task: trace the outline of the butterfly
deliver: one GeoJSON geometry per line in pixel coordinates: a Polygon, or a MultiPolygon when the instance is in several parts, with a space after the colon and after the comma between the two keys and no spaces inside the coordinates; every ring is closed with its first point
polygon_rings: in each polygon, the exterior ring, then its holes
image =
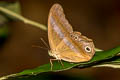
{"type": "Polygon", "coordinates": [[[50,48],[51,50],[49,51],[49,55],[55,58],[56,59],[51,59],[54,60],[63,60],[69,62],[75,63],[88,61],[92,59],[93,55],[95,54],[94,45],[93,41],[85,36],[83,36],[80,32],[74,31],[73,30],[71,25],[66,18],[64,14],[64,13],[63,9],[61,5],[56,3],[56,4],[53,5],[50,10],[48,18],[48,36],[50,48]]]}

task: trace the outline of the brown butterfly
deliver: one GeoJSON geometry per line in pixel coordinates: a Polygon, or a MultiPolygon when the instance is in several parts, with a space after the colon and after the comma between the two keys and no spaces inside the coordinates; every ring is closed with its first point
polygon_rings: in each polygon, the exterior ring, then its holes
{"type": "Polygon", "coordinates": [[[73,63],[82,62],[89,61],[93,56],[95,54],[94,45],[92,39],[90,39],[85,36],[81,35],[81,33],[79,32],[73,31],[72,27],[65,17],[63,10],[61,6],[62,5],[56,4],[54,4],[50,10],[49,16],[48,19],[48,37],[51,50],[49,51],[49,55],[54,57],[55,59],[53,60],[62,60],[70,62],[75,62],[73,63]]]}

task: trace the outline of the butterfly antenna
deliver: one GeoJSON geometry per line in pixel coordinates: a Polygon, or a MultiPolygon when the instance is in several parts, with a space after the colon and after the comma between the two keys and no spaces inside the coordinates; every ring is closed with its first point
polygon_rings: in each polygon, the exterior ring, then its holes
{"type": "Polygon", "coordinates": [[[37,48],[41,48],[47,50],[48,50],[48,48],[40,47],[42,46],[33,45],[31,46],[37,48]]]}
{"type": "Polygon", "coordinates": [[[40,38],[41,40],[48,49],[49,51],[50,49],[50,48],[43,38],[40,38]]]}

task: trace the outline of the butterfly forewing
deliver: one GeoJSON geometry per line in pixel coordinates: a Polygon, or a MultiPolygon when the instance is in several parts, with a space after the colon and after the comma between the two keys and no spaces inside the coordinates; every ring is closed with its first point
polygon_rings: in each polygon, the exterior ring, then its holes
{"type": "Polygon", "coordinates": [[[48,34],[49,42],[51,49],[55,49],[56,47],[61,41],[68,33],[72,33],[73,31],[71,26],[67,20],[66,19],[62,8],[59,4],[55,4],[55,6],[54,4],[50,10],[49,16],[48,19],[48,34]]]}

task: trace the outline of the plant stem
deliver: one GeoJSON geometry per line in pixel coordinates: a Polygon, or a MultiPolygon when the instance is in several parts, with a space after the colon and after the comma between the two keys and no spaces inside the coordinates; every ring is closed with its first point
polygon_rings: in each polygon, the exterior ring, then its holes
{"type": "Polygon", "coordinates": [[[42,29],[43,30],[47,30],[47,26],[46,28],[45,25],[38,23],[34,21],[28,19],[14,12],[7,9],[3,7],[0,7],[0,11],[4,12],[6,14],[14,17],[24,22],[24,23],[32,25],[42,29]]]}

